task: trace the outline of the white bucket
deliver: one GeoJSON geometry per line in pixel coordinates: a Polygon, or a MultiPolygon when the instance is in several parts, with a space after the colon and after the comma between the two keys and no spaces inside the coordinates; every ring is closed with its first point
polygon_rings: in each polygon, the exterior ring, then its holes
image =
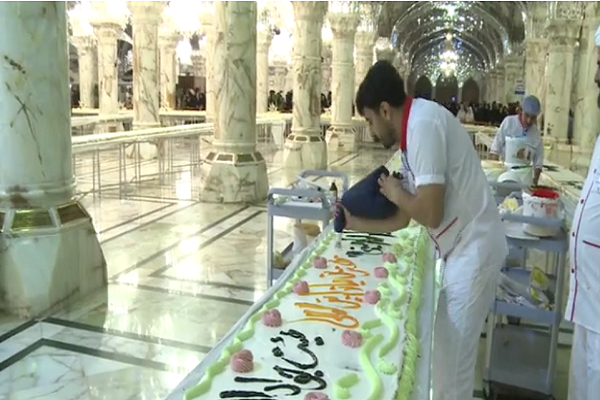
{"type": "Polygon", "coordinates": [[[528,148],[527,139],[526,137],[505,137],[505,152],[504,159],[506,167],[520,166],[524,166],[529,165],[529,161],[518,158],[517,154],[520,150],[528,148]]]}
{"type": "MultiPolygon", "coordinates": [[[[559,218],[559,210],[560,198],[556,191],[549,189],[536,189],[531,193],[523,192],[523,215],[525,216],[543,219],[554,219],[559,218]]],[[[539,226],[534,224],[524,224],[523,231],[529,235],[541,237],[552,237],[559,233],[560,228],[554,227],[539,226]]]]}

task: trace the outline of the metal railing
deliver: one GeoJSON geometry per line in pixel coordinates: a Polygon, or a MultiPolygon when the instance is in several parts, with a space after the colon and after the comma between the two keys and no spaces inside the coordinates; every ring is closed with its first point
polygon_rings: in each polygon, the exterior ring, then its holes
{"type": "MultiPolygon", "coordinates": [[[[182,179],[190,186],[184,191],[194,198],[198,189],[193,178],[212,146],[213,123],[197,122],[205,120],[205,111],[161,111],[161,123],[165,126],[158,128],[138,130],[122,129],[131,127],[132,114],[128,110],[114,116],[80,115],[94,110],[79,110],[72,118],[72,127],[74,134],[72,138],[73,170],[78,182],[77,188],[80,195],[90,194],[121,198],[129,196],[140,196],[181,198],[181,194],[156,193],[156,191],[173,190],[174,186],[182,187],[182,179]]],[[[272,153],[283,149],[285,139],[291,132],[292,114],[266,113],[257,116],[257,126],[256,139],[258,150],[264,153],[272,153]]],[[[370,141],[366,123],[361,119],[354,119],[360,141],[370,141]]],[[[321,125],[323,137],[330,124],[330,117],[323,115],[321,125]]]]}
{"type": "MultiPolygon", "coordinates": [[[[160,128],[79,136],[72,137],[73,169],[78,182],[78,192],[99,195],[107,194],[120,198],[129,195],[140,194],[140,184],[154,181],[157,187],[165,186],[175,175],[188,175],[190,182],[195,171],[201,164],[203,158],[211,147],[211,138],[213,134],[213,124],[203,123],[160,128]]],[[[259,145],[280,148],[273,139],[274,126],[282,126],[281,119],[259,118],[257,122],[257,136],[264,139],[259,145]]],[[[193,186],[188,192],[195,192],[193,186]]]]}

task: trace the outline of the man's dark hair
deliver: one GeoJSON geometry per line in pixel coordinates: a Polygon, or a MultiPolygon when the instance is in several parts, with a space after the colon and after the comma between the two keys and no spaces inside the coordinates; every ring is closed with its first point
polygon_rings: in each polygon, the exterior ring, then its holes
{"type": "Polygon", "coordinates": [[[368,71],[363,81],[360,85],[356,97],[356,109],[360,115],[364,115],[364,109],[367,108],[371,109],[378,113],[380,104],[385,101],[393,107],[400,107],[404,104],[406,96],[404,88],[404,83],[397,70],[389,61],[382,60],[376,62],[368,71]]]}

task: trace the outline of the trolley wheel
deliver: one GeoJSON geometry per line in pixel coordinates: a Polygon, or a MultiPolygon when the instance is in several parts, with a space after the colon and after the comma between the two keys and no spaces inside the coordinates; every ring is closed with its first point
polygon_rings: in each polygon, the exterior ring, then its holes
{"type": "Polygon", "coordinates": [[[483,387],[483,396],[485,400],[497,400],[498,396],[497,392],[490,382],[485,382],[484,380],[483,387]]]}

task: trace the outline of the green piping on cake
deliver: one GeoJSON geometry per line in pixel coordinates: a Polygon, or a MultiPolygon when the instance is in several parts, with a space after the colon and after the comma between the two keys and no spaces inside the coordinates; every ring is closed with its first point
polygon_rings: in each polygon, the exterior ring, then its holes
{"type": "Polygon", "coordinates": [[[404,358],[396,395],[396,400],[408,400],[412,393],[414,387],[415,375],[415,371],[419,350],[419,343],[417,339],[417,321],[418,315],[417,311],[420,305],[421,282],[422,274],[428,251],[428,241],[423,228],[421,229],[420,236],[416,244],[417,250],[415,256],[415,266],[412,277],[411,288],[408,310],[405,326],[406,342],[404,348],[404,358]]]}
{"type": "Polygon", "coordinates": [[[371,337],[361,349],[359,353],[359,361],[366,375],[372,386],[371,393],[365,400],[380,400],[380,397],[382,389],[382,382],[376,370],[371,363],[370,359],[370,355],[375,346],[383,340],[383,335],[379,334],[371,337]]]}
{"type": "Polygon", "coordinates": [[[334,384],[334,397],[344,400],[350,398],[350,388],[358,383],[359,379],[358,375],[355,373],[349,373],[336,381],[334,384]]]}

